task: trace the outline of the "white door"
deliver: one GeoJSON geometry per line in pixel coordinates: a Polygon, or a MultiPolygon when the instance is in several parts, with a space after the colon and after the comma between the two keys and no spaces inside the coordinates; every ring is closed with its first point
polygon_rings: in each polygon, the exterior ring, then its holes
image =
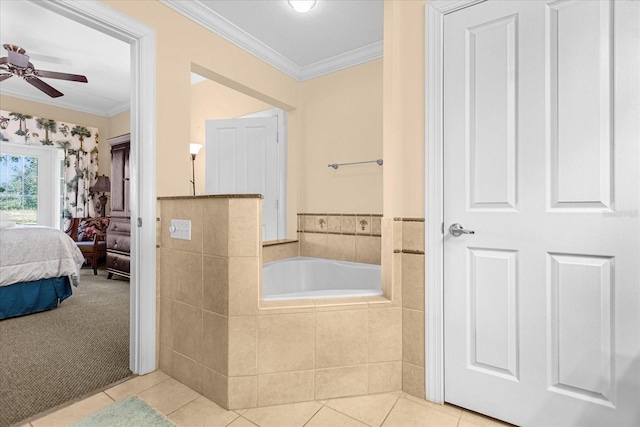
{"type": "Polygon", "coordinates": [[[263,241],[278,239],[279,184],[277,117],[266,117],[264,118],[243,118],[219,120],[207,120],[205,131],[206,154],[205,163],[205,194],[260,194],[264,195],[262,237],[263,241]]]}
{"type": "Polygon", "coordinates": [[[639,217],[640,107],[640,1],[486,1],[444,16],[444,227],[445,401],[520,425],[551,426],[640,426],[640,221],[639,217]],[[455,222],[476,233],[455,237],[447,230],[455,222]]]}

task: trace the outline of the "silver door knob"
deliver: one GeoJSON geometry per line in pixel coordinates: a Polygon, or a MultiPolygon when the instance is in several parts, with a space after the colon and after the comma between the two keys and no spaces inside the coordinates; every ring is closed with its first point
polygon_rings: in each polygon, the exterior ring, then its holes
{"type": "Polygon", "coordinates": [[[453,223],[449,228],[449,233],[455,237],[458,237],[463,234],[475,234],[475,232],[473,231],[464,229],[459,223],[453,223]]]}

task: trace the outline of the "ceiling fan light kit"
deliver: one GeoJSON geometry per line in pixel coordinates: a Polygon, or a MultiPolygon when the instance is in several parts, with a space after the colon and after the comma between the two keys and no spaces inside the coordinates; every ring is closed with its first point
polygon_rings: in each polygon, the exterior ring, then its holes
{"type": "Polygon", "coordinates": [[[39,77],[87,83],[88,81],[86,77],[82,75],[64,73],[42,70],[37,70],[29,60],[30,58],[24,49],[18,46],[10,44],[4,44],[3,46],[8,52],[8,56],[0,58],[0,82],[14,76],[22,77],[25,81],[53,98],[63,96],[63,93],[54,88],[40,79],[39,77]]]}

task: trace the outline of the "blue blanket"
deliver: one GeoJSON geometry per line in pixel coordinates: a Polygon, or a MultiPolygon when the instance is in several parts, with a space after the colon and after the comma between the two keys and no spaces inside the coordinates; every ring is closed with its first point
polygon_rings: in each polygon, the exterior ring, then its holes
{"type": "Polygon", "coordinates": [[[58,278],[44,279],[27,282],[18,283],[0,287],[0,320],[11,317],[48,310],[56,307],[64,300],[72,295],[72,288],[68,277],[60,277],[58,278]]]}

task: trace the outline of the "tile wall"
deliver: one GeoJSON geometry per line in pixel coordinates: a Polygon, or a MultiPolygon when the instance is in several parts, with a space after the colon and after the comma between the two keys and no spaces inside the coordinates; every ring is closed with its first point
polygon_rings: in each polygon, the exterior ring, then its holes
{"type": "MultiPolygon", "coordinates": [[[[398,390],[402,389],[402,309],[398,303],[382,297],[261,303],[258,297],[262,262],[259,238],[260,199],[194,197],[160,199],[158,211],[160,215],[158,256],[159,358],[160,369],[224,407],[234,409],[398,390]],[[192,241],[170,239],[168,230],[171,218],[192,220],[192,241]]],[[[266,252],[274,259],[296,255],[298,242],[281,242],[266,252]]],[[[369,227],[361,237],[380,239],[380,217],[373,221],[371,216],[362,216],[369,227]]],[[[345,223],[355,224],[356,216],[349,216],[345,223]]],[[[344,236],[356,237],[355,232],[344,236]]]]}
{"type": "Polygon", "coordinates": [[[202,196],[192,197],[159,198],[160,219],[158,263],[159,267],[158,282],[159,295],[158,314],[159,367],[164,372],[224,407],[250,407],[255,405],[257,387],[255,349],[260,277],[262,269],[260,233],[261,197],[229,198],[202,196]],[[191,220],[191,240],[179,240],[170,238],[168,229],[172,219],[191,220]]]}
{"type": "Polygon", "coordinates": [[[424,219],[414,218],[393,218],[394,236],[398,237],[394,246],[393,254],[395,267],[399,269],[398,273],[399,279],[402,284],[402,316],[403,370],[403,391],[416,397],[425,398],[425,331],[424,327],[425,317],[425,264],[424,219]]]}
{"type": "Polygon", "coordinates": [[[370,264],[381,264],[381,256],[382,215],[373,214],[307,214],[298,214],[298,233],[300,244],[300,255],[313,257],[365,263],[370,264]]]}
{"type": "MultiPolygon", "coordinates": [[[[204,197],[161,199],[158,259],[159,365],[161,370],[227,409],[236,409],[402,390],[418,396],[424,397],[424,309],[419,288],[424,286],[424,244],[421,239],[424,222],[367,216],[361,216],[371,221],[366,235],[350,234],[333,234],[354,239],[360,237],[377,238],[389,263],[383,266],[383,290],[386,297],[259,302],[259,287],[263,254],[259,240],[260,199],[221,199],[204,197]],[[192,220],[192,241],[169,239],[168,226],[171,218],[192,220]]],[[[298,242],[281,242],[263,253],[274,259],[295,254],[298,242]]],[[[325,226],[340,218],[340,233],[345,222],[350,233],[359,218],[355,215],[327,215],[325,226]]],[[[329,233],[301,231],[302,235],[330,235],[329,233]]],[[[304,220],[313,217],[314,223],[325,216],[301,215],[304,220]]]]}
{"type": "Polygon", "coordinates": [[[280,241],[264,243],[263,246],[263,263],[267,263],[279,260],[295,257],[299,255],[299,240],[294,240],[292,241],[280,241]]]}

